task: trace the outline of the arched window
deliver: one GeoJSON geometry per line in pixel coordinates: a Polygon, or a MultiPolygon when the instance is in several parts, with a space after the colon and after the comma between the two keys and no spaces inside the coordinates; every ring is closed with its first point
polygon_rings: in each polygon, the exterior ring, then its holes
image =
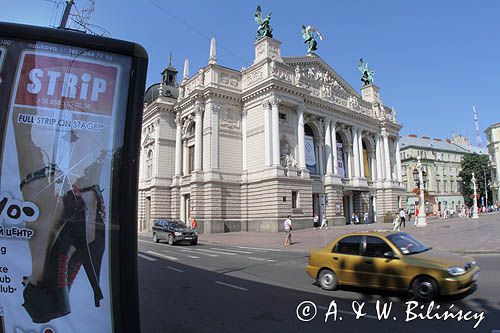
{"type": "Polygon", "coordinates": [[[315,137],[313,129],[307,124],[304,125],[305,143],[305,153],[306,167],[311,174],[319,174],[319,166],[316,146],[315,145],[315,137]]]}
{"type": "Polygon", "coordinates": [[[337,151],[337,165],[339,176],[343,178],[348,177],[347,158],[347,153],[346,144],[339,133],[336,133],[337,151]]]}

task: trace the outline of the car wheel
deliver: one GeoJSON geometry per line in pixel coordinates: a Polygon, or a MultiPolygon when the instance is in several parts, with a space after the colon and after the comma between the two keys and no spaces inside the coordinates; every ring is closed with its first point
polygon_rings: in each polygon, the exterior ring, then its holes
{"type": "Polygon", "coordinates": [[[154,243],[158,243],[159,241],[159,239],[156,233],[153,233],[153,239],[154,243]]]}
{"type": "Polygon", "coordinates": [[[417,301],[421,301],[428,302],[433,300],[437,298],[438,292],[438,287],[436,281],[429,277],[420,277],[415,279],[412,284],[412,288],[413,294],[417,301]]]}
{"type": "Polygon", "coordinates": [[[174,246],[174,240],[172,235],[170,233],[168,236],[168,244],[172,246],[173,244],[174,246]]]}
{"type": "Polygon", "coordinates": [[[191,245],[196,245],[198,240],[196,239],[195,239],[191,241],[191,245]]]}
{"type": "Polygon", "coordinates": [[[336,289],[338,285],[338,280],[336,274],[332,271],[328,269],[325,269],[320,272],[318,277],[318,281],[322,289],[323,289],[331,291],[336,289]]]}

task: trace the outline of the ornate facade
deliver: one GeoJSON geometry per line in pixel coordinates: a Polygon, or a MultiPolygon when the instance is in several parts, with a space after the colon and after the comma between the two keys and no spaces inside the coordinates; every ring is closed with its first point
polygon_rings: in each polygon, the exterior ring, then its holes
{"type": "Polygon", "coordinates": [[[500,122],[490,126],[485,130],[486,135],[488,151],[490,159],[491,178],[491,190],[493,194],[493,204],[499,206],[500,196],[500,122]]]}
{"type": "Polygon", "coordinates": [[[425,183],[426,195],[426,213],[441,211],[447,209],[456,211],[464,206],[464,199],[461,193],[461,188],[462,180],[459,176],[461,169],[461,162],[464,155],[469,153],[486,154],[486,149],[478,147],[472,146],[469,139],[461,135],[456,136],[452,134],[452,138],[444,140],[425,136],[418,138],[415,134],[411,134],[407,137],[401,138],[401,155],[403,179],[407,193],[407,209],[412,212],[415,212],[415,207],[418,207],[418,196],[414,191],[418,186],[413,179],[413,173],[416,168],[417,162],[417,156],[421,156],[421,162],[427,175],[427,182],[425,183]]]}
{"type": "Polygon", "coordinates": [[[139,194],[139,219],[141,229],[149,228],[154,218],[174,218],[186,221],[192,216],[197,219],[200,230],[206,233],[236,231],[279,231],[286,215],[291,214],[297,227],[310,227],[313,214],[326,214],[331,224],[346,224],[353,211],[362,216],[367,211],[371,221],[379,219],[388,211],[394,211],[406,201],[402,180],[399,147],[399,133],[401,126],[397,123],[394,110],[382,105],[377,85],[364,85],[359,94],[340,75],[318,56],[314,54],[300,57],[281,57],[280,41],[266,37],[256,42],[254,63],[248,68],[236,71],[216,64],[215,45],[212,41],[209,64],[189,78],[187,60],[183,79],[178,88],[178,96],[164,96],[163,90],[173,88],[164,81],[148,89],[143,124],[139,194]]]}

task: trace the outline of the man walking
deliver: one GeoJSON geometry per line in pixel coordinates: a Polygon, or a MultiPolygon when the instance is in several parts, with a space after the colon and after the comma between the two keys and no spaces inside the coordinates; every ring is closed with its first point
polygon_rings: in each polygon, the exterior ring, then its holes
{"type": "Polygon", "coordinates": [[[400,225],[403,225],[401,226],[406,227],[405,222],[406,218],[406,214],[403,208],[402,207],[399,213],[400,221],[400,225]]]}
{"type": "Polygon", "coordinates": [[[291,245],[291,238],[292,226],[291,215],[288,215],[287,219],[285,219],[284,224],[284,228],[286,235],[284,245],[286,246],[291,245]]]}
{"type": "Polygon", "coordinates": [[[320,228],[321,229],[323,228],[328,229],[328,221],[326,217],[326,213],[323,213],[323,215],[320,228]]]}

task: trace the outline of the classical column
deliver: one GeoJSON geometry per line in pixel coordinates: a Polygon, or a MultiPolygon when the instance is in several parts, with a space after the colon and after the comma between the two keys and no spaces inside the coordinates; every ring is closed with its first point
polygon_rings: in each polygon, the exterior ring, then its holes
{"type": "Polygon", "coordinates": [[[297,127],[298,139],[298,165],[301,170],[306,168],[305,157],[305,144],[304,121],[304,115],[305,107],[301,104],[298,109],[297,111],[298,115],[298,123],[297,127]]]}
{"type": "Polygon", "coordinates": [[[221,107],[213,102],[211,102],[211,161],[211,169],[219,169],[219,115],[221,107]]]}
{"type": "Polygon", "coordinates": [[[396,169],[397,181],[402,182],[401,162],[400,149],[399,138],[395,140],[396,148],[396,157],[395,155],[396,163],[396,169]]]}
{"type": "Polygon", "coordinates": [[[188,145],[187,140],[183,142],[183,158],[184,156],[182,163],[183,161],[183,175],[188,175],[189,173],[189,167],[188,163],[189,163],[188,149],[188,145]]]}
{"type": "Polygon", "coordinates": [[[382,170],[383,170],[382,166],[381,141],[381,136],[378,134],[376,134],[375,142],[376,150],[376,180],[381,180],[383,179],[383,175],[382,170]]]}
{"type": "Polygon", "coordinates": [[[180,176],[182,173],[182,123],[180,115],[180,113],[178,113],[175,119],[176,127],[176,133],[175,154],[175,176],[180,176]]]}
{"type": "Polygon", "coordinates": [[[279,104],[281,101],[279,98],[275,97],[271,100],[272,110],[272,163],[274,167],[280,165],[280,149],[279,126],[279,104]]]}
{"type": "Polygon", "coordinates": [[[332,121],[331,126],[331,130],[332,146],[331,144],[332,150],[332,160],[333,158],[332,165],[333,172],[336,176],[337,175],[339,174],[338,167],[338,154],[337,150],[336,131],[336,122],[332,121]]]}
{"type": "Polygon", "coordinates": [[[319,175],[323,175],[325,173],[324,170],[324,165],[323,150],[323,146],[321,142],[321,140],[320,138],[317,142],[317,153],[318,159],[317,163],[318,167],[318,173],[319,175]]]}
{"type": "Polygon", "coordinates": [[[325,153],[327,162],[326,163],[326,170],[325,174],[327,175],[331,175],[332,173],[333,159],[332,152],[333,152],[332,148],[331,131],[331,119],[325,119],[325,153]]]}
{"type": "Polygon", "coordinates": [[[202,134],[203,126],[202,122],[203,108],[200,102],[196,102],[195,111],[195,148],[194,167],[194,171],[201,171],[202,167],[201,163],[202,161],[202,139],[203,141],[202,134]]]}
{"type": "Polygon", "coordinates": [[[245,171],[247,170],[247,111],[248,110],[244,109],[241,113],[242,125],[242,170],[245,171]]]}
{"type": "Polygon", "coordinates": [[[159,142],[160,136],[160,119],[159,117],[156,121],[155,126],[155,141],[154,146],[155,144],[155,150],[153,156],[154,159],[153,164],[154,165],[153,170],[153,177],[158,177],[159,175],[159,156],[160,146],[159,142]]]}
{"type": "Polygon", "coordinates": [[[271,143],[271,134],[270,115],[269,110],[270,112],[270,105],[269,101],[265,100],[262,105],[264,116],[264,144],[265,162],[265,166],[269,166],[272,165],[271,154],[272,150],[271,143]]]}
{"type": "Polygon", "coordinates": [[[353,143],[352,144],[353,158],[354,174],[350,177],[359,177],[360,175],[360,167],[359,160],[360,162],[359,154],[359,150],[358,148],[359,144],[358,133],[358,129],[354,127],[352,129],[352,139],[353,143]]]}
{"type": "Polygon", "coordinates": [[[389,147],[388,136],[387,132],[382,134],[384,149],[384,154],[385,174],[385,178],[386,180],[390,180],[392,179],[390,161],[390,154],[389,147]]]}
{"type": "Polygon", "coordinates": [[[359,155],[360,173],[360,177],[365,177],[364,162],[363,146],[362,141],[362,131],[361,129],[357,129],[359,130],[358,135],[358,143],[359,155]]]}
{"type": "Polygon", "coordinates": [[[375,158],[375,153],[374,151],[370,151],[369,154],[369,158],[371,177],[371,181],[375,181],[377,179],[376,163],[374,163],[376,156],[375,158]]]}

